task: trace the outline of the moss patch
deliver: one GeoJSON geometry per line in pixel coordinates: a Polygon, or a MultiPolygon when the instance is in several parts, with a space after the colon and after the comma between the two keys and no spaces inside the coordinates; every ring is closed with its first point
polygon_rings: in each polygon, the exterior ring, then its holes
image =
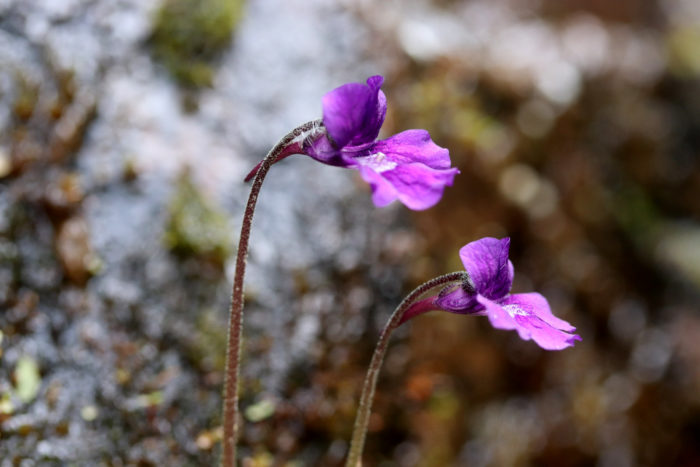
{"type": "Polygon", "coordinates": [[[167,247],[175,253],[187,256],[197,256],[208,260],[222,267],[231,252],[231,229],[227,216],[206,199],[193,182],[187,171],[178,181],[169,206],[169,217],[164,239],[167,247]]]}
{"type": "Polygon", "coordinates": [[[211,86],[214,74],[213,63],[230,44],[232,35],[241,17],[244,4],[244,0],[165,0],[156,15],[151,41],[152,50],[155,57],[162,62],[180,84],[186,87],[197,88],[211,86]]]}

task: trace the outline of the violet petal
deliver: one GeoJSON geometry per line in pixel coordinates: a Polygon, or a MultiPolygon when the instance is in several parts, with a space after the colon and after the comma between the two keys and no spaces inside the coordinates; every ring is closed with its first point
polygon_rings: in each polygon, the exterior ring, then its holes
{"type": "Polygon", "coordinates": [[[458,173],[458,169],[437,170],[420,163],[397,165],[391,169],[391,161],[381,162],[374,162],[367,158],[363,158],[361,165],[357,167],[364,180],[370,184],[373,192],[373,200],[377,206],[383,206],[397,198],[409,208],[415,210],[423,210],[432,207],[441,199],[445,186],[451,186],[455,175],[458,173]]]}
{"type": "Polygon", "coordinates": [[[382,207],[387,205],[397,199],[398,195],[396,188],[379,173],[367,166],[357,166],[361,176],[370,185],[372,192],[372,200],[376,207],[382,207]]]}
{"type": "Polygon", "coordinates": [[[359,83],[349,83],[341,86],[325,94],[322,100],[324,125],[337,148],[342,148],[348,145],[361,145],[373,141],[377,137],[384,120],[386,111],[386,99],[383,93],[379,88],[384,80],[381,76],[374,76],[367,79],[367,85],[359,83]]]}
{"type": "Polygon", "coordinates": [[[451,164],[448,150],[439,146],[433,142],[427,130],[415,129],[413,130],[407,130],[383,140],[377,141],[373,147],[372,152],[376,154],[378,153],[385,154],[387,159],[398,164],[417,163],[421,163],[433,169],[449,169],[451,164]]]}
{"type": "Polygon", "coordinates": [[[514,274],[513,266],[508,258],[510,238],[499,239],[487,237],[468,244],[461,248],[459,254],[466,270],[470,276],[478,293],[491,300],[497,300],[507,295],[511,288],[514,274]]]}
{"type": "Polygon", "coordinates": [[[485,307],[488,319],[494,328],[504,330],[511,330],[518,329],[518,325],[511,315],[497,303],[479,294],[477,297],[478,302],[485,307]]]}
{"type": "MultiPolygon", "coordinates": [[[[555,328],[549,325],[534,315],[527,315],[515,314],[515,319],[518,324],[518,332],[521,338],[526,340],[530,338],[542,348],[546,350],[561,350],[565,348],[573,346],[577,340],[581,340],[580,336],[570,334],[555,328]]],[[[517,308],[512,312],[517,312],[517,308]]]]}
{"type": "Polygon", "coordinates": [[[336,149],[327,137],[326,135],[322,135],[312,140],[306,141],[304,147],[303,152],[313,158],[322,163],[334,166],[347,167],[354,163],[351,161],[347,163],[340,150],[336,149]]]}
{"type": "Polygon", "coordinates": [[[545,350],[560,350],[574,345],[576,340],[581,340],[580,336],[571,334],[556,328],[541,319],[535,309],[535,305],[541,306],[541,301],[518,297],[512,296],[498,304],[480,295],[476,299],[486,307],[490,322],[495,328],[507,330],[515,329],[523,340],[532,340],[545,350]]]}
{"type": "Polygon", "coordinates": [[[503,305],[514,305],[527,310],[549,325],[557,329],[568,332],[572,332],[577,329],[566,321],[554,316],[551,311],[549,304],[545,297],[540,294],[535,292],[530,293],[514,294],[509,296],[500,302],[503,305]]]}

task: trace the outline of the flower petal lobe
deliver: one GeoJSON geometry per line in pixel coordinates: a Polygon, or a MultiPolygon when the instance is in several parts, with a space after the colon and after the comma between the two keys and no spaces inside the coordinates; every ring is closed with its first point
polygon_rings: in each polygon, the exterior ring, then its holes
{"type": "Polygon", "coordinates": [[[514,271],[512,264],[508,258],[510,238],[499,239],[487,237],[467,244],[460,249],[460,257],[466,269],[473,281],[476,289],[479,293],[492,300],[498,300],[507,295],[511,288],[513,279],[514,271]]]}

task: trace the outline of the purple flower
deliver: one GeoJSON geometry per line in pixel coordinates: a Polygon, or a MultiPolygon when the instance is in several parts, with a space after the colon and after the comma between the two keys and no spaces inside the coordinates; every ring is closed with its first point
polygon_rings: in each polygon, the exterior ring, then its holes
{"type": "MultiPolygon", "coordinates": [[[[357,83],[348,83],[329,92],[322,98],[323,120],[326,131],[305,140],[298,151],[326,164],[358,170],[362,178],[371,185],[373,202],[378,206],[384,206],[397,199],[411,209],[422,210],[433,206],[440,200],[445,186],[451,186],[458,169],[452,168],[448,150],[436,145],[426,130],[408,130],[383,140],[376,140],[385,118],[387,106],[385,94],[379,89],[385,79],[378,75],[367,78],[367,84],[357,83]]],[[[274,162],[292,154],[291,150],[286,152],[274,162]]]]}
{"type": "Polygon", "coordinates": [[[437,309],[460,314],[486,315],[495,329],[516,330],[521,338],[525,340],[533,339],[542,349],[559,350],[574,345],[576,340],[581,341],[580,336],[571,333],[576,329],[565,321],[554,316],[546,299],[538,293],[509,294],[512,285],[514,270],[512,263],[508,258],[510,239],[484,238],[467,244],[460,249],[460,257],[472,281],[456,287],[448,287],[442,290],[439,295],[419,301],[405,312],[401,323],[421,313],[437,309]]]}

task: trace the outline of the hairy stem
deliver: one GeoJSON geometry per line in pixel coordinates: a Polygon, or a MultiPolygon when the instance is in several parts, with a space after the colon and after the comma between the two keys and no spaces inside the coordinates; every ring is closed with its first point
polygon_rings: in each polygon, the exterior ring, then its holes
{"type": "Polygon", "coordinates": [[[361,459],[375,391],[379,373],[388,345],[391,334],[402,322],[403,316],[422,295],[437,287],[453,282],[460,281],[464,284],[471,284],[468,274],[464,271],[459,271],[437,277],[419,286],[408,295],[395,310],[382,331],[365,378],[357,416],[355,421],[350,448],[347,460],[346,467],[357,467],[361,465],[361,459]]]}
{"type": "Polygon", "coordinates": [[[238,436],[238,384],[240,372],[240,364],[242,321],[244,300],[243,295],[243,287],[249,240],[254,212],[260,190],[264,179],[272,164],[283,157],[302,151],[302,139],[322,129],[322,120],[316,120],[297,127],[278,142],[266,156],[260,164],[255,176],[245,210],[241,230],[236,260],[229,319],[223,403],[223,447],[221,463],[222,467],[235,467],[236,461],[236,444],[238,436]]]}

